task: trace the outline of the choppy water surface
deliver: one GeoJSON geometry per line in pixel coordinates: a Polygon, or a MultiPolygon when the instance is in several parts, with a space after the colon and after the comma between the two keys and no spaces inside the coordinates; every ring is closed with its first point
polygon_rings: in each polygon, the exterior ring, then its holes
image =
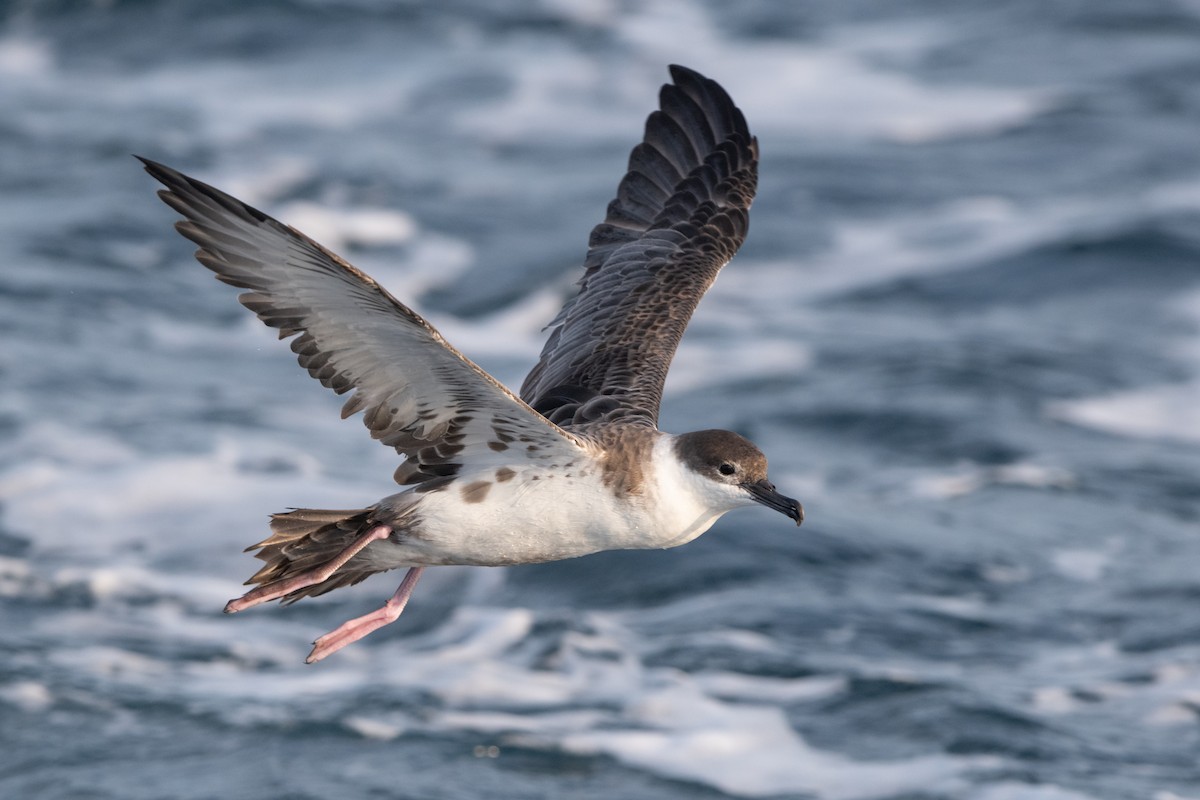
{"type": "Polygon", "coordinates": [[[13,3],[0,16],[0,794],[6,798],[642,797],[966,798],[972,800],[1200,798],[1200,7],[1193,2],[955,3],[288,2],[249,5],[211,3],[13,3]],[[450,340],[512,386],[535,360],[543,326],[565,295],[671,61],[718,78],[742,106],[763,147],[762,179],[749,242],[702,306],[674,367],[662,425],[669,430],[731,426],[763,444],[780,486],[804,499],[810,520],[798,532],[767,510],[736,513],[688,547],[523,568],[431,571],[401,622],[313,668],[301,663],[311,638],[381,602],[395,586],[390,575],[315,601],[226,618],[219,612],[256,563],[240,549],[264,535],[266,514],[291,506],[358,507],[388,493],[395,455],[371,441],[198,264],[129,153],[158,158],[226,188],[337,248],[431,318],[450,340]]]}

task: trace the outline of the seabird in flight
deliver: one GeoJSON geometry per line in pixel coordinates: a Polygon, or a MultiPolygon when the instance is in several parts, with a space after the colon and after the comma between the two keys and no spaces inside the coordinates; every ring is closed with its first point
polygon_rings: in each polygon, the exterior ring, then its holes
{"type": "Polygon", "coordinates": [[[801,503],[780,494],[768,478],[766,457],[753,443],[731,431],[707,430],[674,435],[658,430],[657,420],[666,373],[688,321],[702,296],[744,240],[757,180],[758,147],[740,111],[720,85],[687,68],[671,66],[672,84],[665,85],[604,221],[592,230],[578,292],[550,323],[548,342],[517,395],[450,345],[429,323],[352,265],[296,230],[200,181],[143,158],[146,170],[166,187],[158,195],[184,218],[175,227],[200,247],[195,257],[224,282],[243,289],[239,301],[290,342],[301,366],[337,394],[349,394],[342,417],[360,412],[372,436],[405,456],[394,477],[404,489],[363,510],[298,509],[272,516],[270,536],[250,548],[266,564],[246,582],[258,586],[225,606],[230,614],[277,598],[287,603],[357,583],[377,572],[407,567],[403,582],[385,605],[317,639],[307,662],[315,662],[398,618],[424,568],[439,565],[497,566],[555,561],[613,549],[666,548],[690,542],[731,509],[760,503],[801,523],[801,503]]]}

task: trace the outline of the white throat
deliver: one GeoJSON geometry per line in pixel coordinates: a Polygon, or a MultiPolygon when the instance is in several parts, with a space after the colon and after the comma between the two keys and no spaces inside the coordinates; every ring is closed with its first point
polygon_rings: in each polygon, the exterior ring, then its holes
{"type": "Polygon", "coordinates": [[[656,546],[673,547],[690,542],[709,529],[716,520],[726,512],[752,502],[736,487],[718,483],[699,474],[681,461],[675,450],[675,437],[665,433],[656,442],[652,451],[652,476],[647,487],[646,500],[651,506],[650,513],[663,538],[656,546]]]}

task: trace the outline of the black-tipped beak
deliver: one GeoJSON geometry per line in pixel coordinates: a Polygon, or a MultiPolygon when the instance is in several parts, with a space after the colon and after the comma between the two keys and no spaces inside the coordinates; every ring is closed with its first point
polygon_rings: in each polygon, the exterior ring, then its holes
{"type": "Polygon", "coordinates": [[[802,505],[796,500],[787,497],[779,493],[773,484],[764,479],[756,482],[743,484],[744,488],[751,494],[755,501],[782,513],[795,521],[798,527],[803,521],[804,514],[802,505]]]}

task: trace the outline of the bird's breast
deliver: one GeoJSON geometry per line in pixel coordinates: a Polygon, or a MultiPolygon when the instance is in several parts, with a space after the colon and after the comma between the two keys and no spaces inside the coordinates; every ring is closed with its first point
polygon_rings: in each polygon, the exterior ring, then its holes
{"type": "Polygon", "coordinates": [[[552,469],[510,465],[462,475],[436,490],[421,494],[414,512],[419,523],[399,537],[406,554],[394,554],[406,564],[460,564],[493,566],[543,562],[571,558],[610,549],[636,549],[669,547],[689,541],[709,526],[713,519],[697,520],[694,513],[677,514],[649,492],[630,493],[612,485],[598,464],[562,465],[552,469]]]}

